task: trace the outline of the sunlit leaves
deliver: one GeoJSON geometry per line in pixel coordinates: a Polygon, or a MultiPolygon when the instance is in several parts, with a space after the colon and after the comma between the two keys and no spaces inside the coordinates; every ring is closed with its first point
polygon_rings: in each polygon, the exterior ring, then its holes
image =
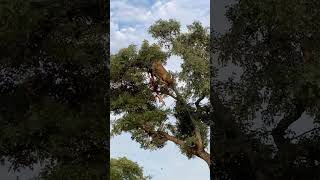
{"type": "Polygon", "coordinates": [[[172,42],[180,33],[180,23],[173,19],[165,20],[159,19],[161,20],[156,21],[149,29],[149,31],[153,37],[159,40],[160,45],[162,45],[166,47],[166,48],[170,48],[172,46],[172,42]]]}
{"type": "Polygon", "coordinates": [[[110,162],[110,179],[115,180],[122,180],[126,179],[131,180],[146,180],[151,178],[149,177],[145,177],[143,173],[143,168],[141,167],[136,163],[124,157],[116,159],[112,158],[110,162]]]}

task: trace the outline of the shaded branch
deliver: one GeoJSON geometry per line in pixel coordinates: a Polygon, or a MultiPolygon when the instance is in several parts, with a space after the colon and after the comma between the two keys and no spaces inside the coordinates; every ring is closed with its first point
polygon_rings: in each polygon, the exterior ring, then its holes
{"type": "Polygon", "coordinates": [[[168,140],[173,142],[178,145],[182,146],[186,143],[184,141],[177,138],[171,135],[170,135],[167,133],[163,131],[158,131],[159,135],[160,134],[168,140]]]}
{"type": "Polygon", "coordinates": [[[320,127],[315,127],[317,128],[314,128],[303,133],[297,136],[290,138],[290,140],[293,140],[298,138],[304,135],[309,133],[320,129],[320,127]]]}
{"type": "Polygon", "coordinates": [[[174,142],[176,144],[181,146],[185,144],[185,142],[184,141],[179,139],[175,137],[170,135],[167,133],[163,131],[157,130],[159,131],[155,131],[150,128],[151,127],[143,126],[144,131],[145,131],[151,136],[155,134],[158,134],[170,141],[174,142]]]}
{"type": "MultiPolygon", "coordinates": [[[[181,95],[177,90],[175,84],[170,87],[172,89],[175,94],[176,95],[174,95],[168,91],[161,91],[161,93],[171,96],[174,99],[186,107],[186,112],[190,118],[194,129],[193,131],[196,138],[196,149],[193,154],[199,157],[207,162],[210,167],[211,162],[210,158],[210,154],[205,151],[204,148],[203,140],[202,139],[200,130],[197,126],[195,119],[190,111],[190,107],[189,106],[181,95]]],[[[167,133],[163,131],[155,131],[150,128],[144,128],[145,131],[151,135],[156,134],[160,135],[166,139],[175,143],[176,144],[181,146],[185,144],[185,142],[175,137],[170,135],[167,133]]],[[[196,105],[199,106],[200,101],[205,98],[204,94],[200,99],[197,100],[196,105]]]]}
{"type": "MultiPolygon", "coordinates": [[[[195,155],[206,161],[209,167],[210,167],[211,162],[210,158],[210,154],[204,150],[203,145],[202,144],[200,149],[198,145],[197,148],[194,152],[194,156],[195,155]]],[[[167,133],[162,131],[158,131],[158,133],[162,135],[162,136],[168,140],[173,142],[178,145],[182,146],[186,143],[185,142],[175,137],[170,135],[167,133]]]]}
{"type": "Polygon", "coordinates": [[[304,111],[304,107],[300,104],[296,104],[295,107],[290,114],[286,115],[277,125],[276,128],[273,129],[271,134],[272,134],[274,141],[278,148],[279,148],[284,144],[288,144],[290,141],[290,139],[287,139],[284,137],[285,133],[289,126],[300,118],[304,111]]]}
{"type": "Polygon", "coordinates": [[[205,95],[202,95],[195,103],[195,105],[198,109],[199,107],[199,105],[201,101],[205,98],[205,95]]]}
{"type": "MultiPolygon", "coordinates": [[[[174,136],[170,135],[167,133],[163,131],[158,130],[156,131],[152,130],[150,127],[144,126],[143,125],[143,129],[151,136],[156,134],[161,136],[167,140],[172,142],[180,146],[183,146],[185,143],[186,142],[182,140],[177,138],[174,136]]],[[[211,163],[210,156],[210,154],[203,149],[205,148],[201,148],[201,150],[197,145],[197,149],[194,150],[193,153],[196,157],[197,156],[202,159],[206,161],[209,167],[210,167],[211,163]]]]}
{"type": "Polygon", "coordinates": [[[197,126],[195,119],[190,111],[190,109],[188,105],[178,91],[174,85],[172,88],[172,89],[175,93],[177,98],[175,99],[178,101],[183,105],[185,106],[189,117],[190,117],[192,124],[194,128],[194,130],[195,136],[197,140],[196,145],[197,143],[197,149],[199,150],[204,149],[203,141],[201,135],[200,130],[197,126]]]}

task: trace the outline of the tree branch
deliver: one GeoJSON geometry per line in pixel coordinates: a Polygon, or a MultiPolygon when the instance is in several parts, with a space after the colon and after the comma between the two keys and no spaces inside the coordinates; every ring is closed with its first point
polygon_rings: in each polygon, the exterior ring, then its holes
{"type": "Polygon", "coordinates": [[[315,127],[317,128],[314,128],[303,133],[297,136],[290,138],[290,140],[293,140],[298,138],[304,135],[313,131],[319,130],[320,128],[320,127],[315,127]]]}
{"type": "MultiPolygon", "coordinates": [[[[170,135],[167,133],[163,131],[157,130],[159,131],[155,131],[150,128],[151,127],[144,126],[143,128],[149,135],[153,135],[156,134],[160,135],[165,138],[165,139],[170,141],[176,144],[177,145],[182,146],[186,143],[184,141],[179,139],[174,136],[170,135]]],[[[192,153],[195,155],[206,161],[209,167],[210,167],[211,162],[210,158],[210,154],[204,150],[204,148],[199,149],[198,146],[197,149],[192,153]]]]}
{"type": "Polygon", "coordinates": [[[196,107],[199,108],[199,105],[201,101],[205,98],[205,95],[202,95],[195,103],[196,107]]]}
{"type": "Polygon", "coordinates": [[[179,139],[175,137],[170,135],[167,133],[163,131],[157,130],[159,131],[155,131],[150,128],[151,127],[143,126],[143,130],[147,132],[149,135],[158,134],[159,134],[168,140],[174,142],[176,144],[181,146],[184,145],[185,142],[184,141],[179,139]]]}
{"type": "MultiPolygon", "coordinates": [[[[194,155],[195,155],[206,161],[209,167],[210,167],[211,162],[210,158],[210,154],[204,150],[203,146],[202,144],[200,149],[198,145],[196,151],[194,151],[194,155]]],[[[173,136],[172,136],[167,133],[162,131],[158,131],[158,133],[159,133],[163,136],[168,140],[174,142],[176,144],[181,146],[185,144],[185,142],[173,136]]]]}
{"type": "Polygon", "coordinates": [[[185,144],[185,142],[175,137],[170,135],[167,133],[163,131],[159,131],[157,132],[166,138],[166,139],[175,143],[176,144],[181,146],[185,144]]]}
{"type": "Polygon", "coordinates": [[[296,104],[294,109],[291,113],[287,115],[277,124],[276,128],[273,129],[271,134],[272,134],[274,141],[278,148],[280,148],[283,144],[287,144],[291,141],[288,139],[284,138],[285,132],[291,124],[300,118],[304,111],[304,107],[300,104],[296,104]]]}
{"type": "MultiPolygon", "coordinates": [[[[171,88],[174,92],[176,96],[175,96],[169,92],[161,92],[168,95],[175,99],[175,100],[179,102],[186,107],[187,112],[191,120],[192,124],[194,128],[194,134],[196,138],[197,141],[196,142],[197,148],[193,155],[195,155],[201,158],[207,162],[210,167],[211,162],[210,158],[210,154],[205,151],[204,148],[203,141],[201,135],[200,130],[197,126],[194,117],[193,117],[189,107],[185,100],[183,98],[178,91],[175,86],[172,86],[171,88]]],[[[148,129],[144,129],[148,132],[152,134],[156,133],[160,134],[165,138],[170,141],[174,142],[176,144],[181,146],[185,144],[185,142],[175,137],[170,135],[167,133],[163,131],[155,131],[148,129]]],[[[204,94],[200,99],[197,100],[196,105],[199,105],[200,101],[205,98],[204,94]]]]}
{"type": "Polygon", "coordinates": [[[176,87],[172,87],[172,88],[175,93],[177,98],[175,99],[178,101],[183,104],[186,108],[188,114],[192,122],[193,128],[194,126],[194,131],[196,139],[197,139],[197,144],[196,142],[198,150],[204,149],[203,144],[203,140],[202,140],[200,131],[196,124],[194,117],[193,117],[191,112],[190,111],[189,107],[180,94],[177,90],[176,87]]]}

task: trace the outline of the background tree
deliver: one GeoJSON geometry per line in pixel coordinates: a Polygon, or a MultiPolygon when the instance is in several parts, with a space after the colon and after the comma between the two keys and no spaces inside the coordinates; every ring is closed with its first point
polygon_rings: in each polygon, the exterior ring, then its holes
{"type": "Polygon", "coordinates": [[[50,0],[34,1],[6,0],[0,2],[0,21],[1,25],[0,38],[0,64],[1,68],[0,77],[0,157],[3,162],[9,163],[14,170],[24,167],[32,167],[37,163],[41,163],[42,167],[39,177],[43,179],[88,179],[94,177],[106,176],[106,165],[108,161],[107,137],[106,108],[104,100],[106,92],[106,83],[103,59],[105,53],[102,49],[105,37],[103,28],[108,22],[104,20],[103,7],[98,1],[76,1],[50,0]]]}
{"type": "MultiPolygon", "coordinates": [[[[223,111],[228,112],[230,116],[223,116],[215,119],[215,135],[216,179],[319,179],[319,123],[320,103],[319,48],[319,20],[320,14],[318,1],[288,1],[284,0],[278,1],[249,1],[243,0],[230,7],[226,15],[231,23],[231,27],[227,33],[223,35],[216,34],[212,47],[219,56],[218,60],[220,64],[225,65],[231,62],[240,69],[237,76],[233,76],[229,80],[223,81],[215,79],[213,88],[224,106],[223,111]],[[313,119],[314,128],[300,136],[290,130],[295,122],[303,116],[313,119]]],[[[222,112],[220,107],[215,109],[216,117],[220,116],[218,111],[222,112]]],[[[217,102],[213,98],[212,102],[214,109],[217,102]]]]}
{"type": "Polygon", "coordinates": [[[116,114],[121,114],[121,117],[113,122],[112,131],[112,135],[118,135],[124,132],[129,132],[134,140],[141,144],[142,148],[154,150],[164,147],[167,141],[174,142],[181,150],[181,152],[190,158],[196,156],[201,158],[210,164],[210,157],[206,149],[208,145],[208,125],[206,124],[209,120],[209,103],[199,103],[209,96],[209,50],[209,36],[208,29],[202,26],[199,22],[195,22],[191,25],[187,26],[187,32],[181,32],[179,22],[172,20],[163,20],[159,19],[148,29],[152,36],[158,40],[158,44],[149,45],[148,41],[144,41],[139,50],[134,44],[120,50],[118,53],[111,56],[111,111],[116,114]],[[172,87],[167,88],[162,86],[160,89],[161,93],[167,97],[173,98],[175,102],[174,108],[162,107],[158,106],[148,82],[147,72],[153,62],[157,59],[166,64],[166,58],[172,55],[177,55],[183,59],[182,67],[182,71],[175,74],[175,78],[180,82],[184,82],[186,86],[178,86],[178,83],[172,87]],[[169,116],[175,117],[175,121],[168,121],[169,116]]]}
{"type": "Polygon", "coordinates": [[[150,177],[145,177],[143,174],[143,168],[141,167],[136,163],[124,157],[116,159],[112,158],[111,157],[110,166],[110,179],[115,180],[123,180],[127,179],[134,180],[147,180],[152,178],[150,177]]]}

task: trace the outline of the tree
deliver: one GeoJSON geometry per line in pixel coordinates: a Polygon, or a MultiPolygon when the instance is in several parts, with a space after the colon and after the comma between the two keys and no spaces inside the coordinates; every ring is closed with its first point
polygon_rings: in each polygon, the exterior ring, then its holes
{"type": "Polygon", "coordinates": [[[37,1],[29,0],[23,1],[15,0],[1,1],[0,13],[1,21],[0,44],[1,49],[0,62],[1,69],[0,80],[0,159],[6,163],[10,163],[14,171],[24,167],[32,168],[34,164],[41,163],[42,167],[39,177],[43,179],[85,179],[106,176],[105,167],[108,162],[107,135],[107,124],[105,120],[107,114],[105,98],[107,90],[102,52],[102,29],[106,23],[102,17],[98,1],[76,1],[68,2],[61,0],[53,1],[49,0],[37,1]]]}
{"type": "Polygon", "coordinates": [[[133,162],[125,157],[124,157],[116,159],[112,158],[111,157],[110,166],[110,179],[115,180],[123,180],[127,179],[134,180],[144,180],[151,179],[151,177],[145,177],[143,174],[143,168],[138,165],[137,163],[133,162]]]}
{"type": "MultiPolygon", "coordinates": [[[[258,179],[319,179],[319,130],[318,126],[320,109],[319,82],[319,27],[319,1],[288,1],[284,0],[278,1],[259,1],[238,1],[235,5],[230,7],[226,15],[231,23],[231,28],[225,35],[215,34],[212,48],[219,56],[218,61],[223,65],[232,62],[241,69],[239,82],[233,77],[226,81],[220,81],[216,80],[215,85],[212,89],[221,89],[216,93],[220,95],[221,102],[230,116],[222,121],[216,118],[214,133],[223,132],[224,136],[216,136],[214,140],[216,144],[215,148],[217,179],[258,179]],[[303,115],[308,115],[314,122],[314,129],[300,136],[289,131],[290,127],[303,115]],[[262,127],[258,127],[258,123],[262,123],[262,127]],[[225,132],[227,126],[229,131],[225,132]]],[[[214,114],[219,114],[216,109],[214,114]]],[[[212,104],[217,102],[213,99],[212,104]]]]}
{"type": "Polygon", "coordinates": [[[208,145],[208,126],[210,107],[208,103],[200,103],[209,96],[209,36],[208,29],[202,26],[200,22],[195,22],[191,25],[187,26],[188,31],[184,33],[180,31],[180,23],[172,19],[166,20],[159,19],[148,29],[152,36],[158,40],[158,43],[150,45],[148,41],[144,41],[139,49],[134,45],[121,49],[118,53],[111,56],[111,111],[116,114],[121,114],[122,117],[113,122],[112,135],[118,135],[123,132],[127,132],[131,133],[132,139],[141,144],[142,148],[154,150],[164,147],[167,141],[175,143],[187,157],[191,158],[196,156],[206,161],[209,166],[210,162],[210,156],[206,149],[208,145]],[[182,71],[174,75],[177,82],[173,87],[169,87],[163,86],[158,80],[157,82],[163,95],[171,98],[175,101],[175,107],[172,109],[157,106],[157,102],[152,93],[147,76],[147,73],[154,61],[160,61],[165,65],[167,57],[174,55],[183,58],[182,71]],[[169,115],[174,116],[176,121],[172,122],[168,121],[169,115]],[[187,84],[183,87],[178,86],[180,81],[187,84]]]}

